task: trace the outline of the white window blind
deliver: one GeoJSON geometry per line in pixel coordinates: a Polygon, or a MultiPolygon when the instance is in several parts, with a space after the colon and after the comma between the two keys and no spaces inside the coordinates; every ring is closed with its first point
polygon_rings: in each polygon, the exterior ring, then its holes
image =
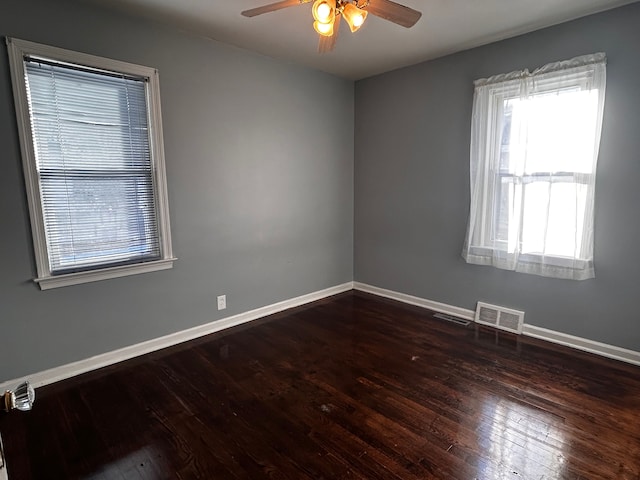
{"type": "Polygon", "coordinates": [[[159,258],[159,252],[148,129],[145,88],[145,80],[89,70],[34,58],[25,60],[33,135],[51,273],[56,273],[159,258]]]}
{"type": "Polygon", "coordinates": [[[9,38],[8,42],[14,92],[38,273],[36,280],[43,289],[171,268],[173,260],[170,238],[157,71],[150,68],[9,38]]]}
{"type": "Polygon", "coordinates": [[[593,254],[594,240],[594,197],[596,170],[604,105],[606,77],[606,57],[601,53],[547,65],[531,73],[526,70],[479,80],[475,84],[471,140],[471,199],[469,224],[463,255],[467,262],[546,276],[581,280],[594,277],[593,254]]]}

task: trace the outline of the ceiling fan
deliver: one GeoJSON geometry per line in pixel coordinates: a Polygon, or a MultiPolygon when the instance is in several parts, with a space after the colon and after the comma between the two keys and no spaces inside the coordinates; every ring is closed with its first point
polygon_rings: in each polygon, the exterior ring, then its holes
{"type": "MultiPolygon", "coordinates": [[[[338,36],[340,16],[342,16],[350,28],[351,32],[357,31],[365,21],[369,13],[407,28],[412,27],[420,18],[422,13],[406,6],[394,2],[390,0],[315,0],[312,9],[314,20],[313,27],[319,35],[319,45],[318,49],[320,53],[325,53],[333,50],[338,36]]],[[[314,0],[282,0],[274,3],[240,12],[246,17],[251,17],[298,5],[309,3],[314,0]]]]}

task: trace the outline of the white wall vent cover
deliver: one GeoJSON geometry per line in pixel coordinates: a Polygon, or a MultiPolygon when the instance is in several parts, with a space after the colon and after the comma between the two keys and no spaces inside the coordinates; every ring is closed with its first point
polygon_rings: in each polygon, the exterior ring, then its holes
{"type": "Polygon", "coordinates": [[[475,317],[475,322],[483,325],[487,325],[492,327],[518,334],[522,334],[524,316],[524,312],[494,305],[478,302],[475,317]]]}

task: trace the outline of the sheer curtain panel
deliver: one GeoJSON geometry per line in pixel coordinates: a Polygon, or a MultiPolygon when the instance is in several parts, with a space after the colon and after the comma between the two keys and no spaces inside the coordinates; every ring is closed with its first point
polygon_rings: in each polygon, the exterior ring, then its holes
{"type": "Polygon", "coordinates": [[[468,229],[463,249],[466,262],[551,277],[582,280],[594,277],[594,191],[605,96],[606,72],[606,57],[602,52],[546,65],[532,72],[525,70],[477,80],[475,86],[471,135],[470,168],[470,187],[471,199],[468,229]]]}

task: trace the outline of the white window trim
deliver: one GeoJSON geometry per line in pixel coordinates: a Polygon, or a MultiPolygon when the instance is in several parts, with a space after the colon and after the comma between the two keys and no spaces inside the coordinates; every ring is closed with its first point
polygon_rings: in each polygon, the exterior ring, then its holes
{"type": "Polygon", "coordinates": [[[171,268],[176,259],[173,255],[170,231],[170,225],[164,156],[158,71],[152,68],[8,37],[6,36],[23,166],[37,271],[37,276],[34,280],[42,290],[162,270],[171,268]],[[147,92],[150,132],[150,144],[153,167],[153,179],[161,259],[153,261],[66,274],[52,275],[49,264],[39,184],[25,81],[24,57],[29,55],[40,56],[55,60],[143,77],[147,79],[147,92]]]}
{"type": "MultiPolygon", "coordinates": [[[[486,189],[483,193],[481,214],[482,220],[480,239],[480,245],[470,246],[470,251],[474,252],[485,251],[495,251],[497,255],[505,250],[499,248],[491,248],[492,238],[495,232],[488,228],[489,225],[494,226],[494,206],[488,197],[486,189]]],[[[519,254],[522,260],[533,264],[541,263],[543,257],[552,265],[560,267],[570,267],[570,265],[579,265],[583,269],[593,258],[585,258],[582,252],[580,257],[575,259],[558,255],[535,253],[519,254]]],[[[497,84],[490,92],[491,118],[501,117],[504,104],[509,100],[518,98],[516,87],[508,84],[497,84]]],[[[491,181],[496,182],[500,174],[495,172],[499,169],[494,162],[486,162],[484,175],[491,181]]],[[[573,177],[573,183],[581,183],[576,178],[594,177],[595,173],[564,172],[556,174],[558,176],[573,177]]],[[[543,79],[538,81],[540,93],[548,91],[553,92],[557,91],[553,80],[543,79]]],[[[572,86],[586,89],[590,87],[590,82],[581,76],[572,86]]],[[[493,138],[491,144],[492,152],[500,147],[497,138],[493,138]]],[[[494,137],[501,129],[501,125],[495,122],[494,137]]],[[[514,178],[527,176],[512,174],[514,178]]],[[[491,158],[497,158],[493,152],[491,158]]]]}

